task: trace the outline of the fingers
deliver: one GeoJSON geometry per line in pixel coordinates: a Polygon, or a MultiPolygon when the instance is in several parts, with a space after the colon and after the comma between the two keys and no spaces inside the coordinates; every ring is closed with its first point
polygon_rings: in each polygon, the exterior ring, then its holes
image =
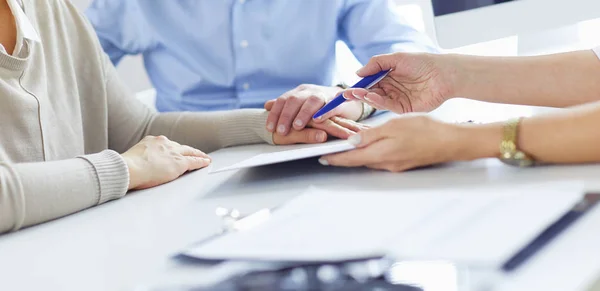
{"type": "Polygon", "coordinates": [[[299,130],[303,129],[311,120],[313,116],[318,110],[322,108],[325,103],[324,99],[314,96],[310,96],[305,102],[300,109],[294,121],[293,126],[294,129],[299,130]]]}
{"type": "Polygon", "coordinates": [[[270,100],[266,102],[264,106],[265,110],[270,111],[271,111],[272,108],[276,100],[275,98],[274,100],[270,100]]]}
{"type": "Polygon", "coordinates": [[[183,161],[185,169],[184,171],[191,171],[199,169],[206,167],[211,164],[211,159],[208,155],[203,152],[199,150],[189,146],[184,145],[179,147],[179,152],[183,157],[183,161]]]}
{"type": "Polygon", "coordinates": [[[341,125],[331,120],[325,120],[324,122],[320,123],[313,123],[309,124],[313,127],[324,131],[328,134],[335,137],[342,139],[347,139],[354,135],[356,132],[341,125]]]}
{"type": "Polygon", "coordinates": [[[387,163],[383,163],[370,165],[366,165],[367,167],[372,169],[381,170],[398,173],[398,172],[402,172],[415,168],[411,163],[407,162],[389,162],[387,163]]]}
{"type": "Polygon", "coordinates": [[[354,89],[350,89],[343,92],[343,95],[345,99],[350,100],[354,100],[361,101],[363,100],[365,95],[369,93],[370,92],[366,89],[361,88],[358,88],[354,89]]]}
{"type": "Polygon", "coordinates": [[[381,110],[385,110],[390,109],[391,104],[387,104],[392,100],[388,98],[386,98],[374,92],[370,92],[363,97],[364,101],[365,102],[370,105],[377,109],[381,110]]]}
{"type": "Polygon", "coordinates": [[[211,161],[209,159],[196,156],[187,156],[185,159],[187,163],[187,170],[185,171],[191,171],[199,169],[204,168],[210,165],[211,161]]]}
{"type": "Polygon", "coordinates": [[[197,157],[207,159],[211,160],[210,159],[210,157],[208,155],[201,151],[197,149],[193,148],[189,146],[183,145],[184,146],[180,146],[179,151],[180,154],[184,156],[197,157]]]}
{"type": "Polygon", "coordinates": [[[370,129],[364,130],[353,136],[348,141],[359,148],[365,147],[377,142],[388,138],[392,136],[393,134],[390,129],[388,123],[384,124],[384,125],[370,129]]]}
{"type": "Polygon", "coordinates": [[[306,128],[300,131],[293,130],[286,136],[275,134],[273,138],[274,138],[274,143],[278,145],[283,145],[298,144],[300,143],[305,144],[309,144],[322,143],[327,141],[327,133],[322,130],[310,128],[306,128]]]}
{"type": "Polygon", "coordinates": [[[358,167],[389,162],[391,156],[387,154],[392,152],[394,147],[393,142],[386,140],[382,140],[371,145],[365,148],[361,148],[354,150],[337,154],[322,157],[318,160],[321,164],[329,166],[352,167],[358,167]]]}
{"type": "Polygon", "coordinates": [[[357,75],[361,77],[366,77],[378,73],[382,71],[386,71],[394,68],[395,66],[401,59],[405,54],[401,53],[396,53],[392,54],[389,54],[376,56],[370,59],[370,61],[363,67],[357,71],[357,75]]]}
{"type": "Polygon", "coordinates": [[[364,124],[357,122],[344,118],[336,117],[332,117],[331,120],[335,123],[344,127],[354,132],[359,132],[370,128],[370,127],[364,124]]]}
{"type": "Polygon", "coordinates": [[[287,101],[283,98],[279,98],[275,101],[274,101],[270,111],[267,118],[267,129],[269,132],[274,133],[276,128],[276,126],[279,120],[279,117],[283,109],[286,102],[287,101]]]}
{"type": "Polygon", "coordinates": [[[305,101],[295,96],[291,96],[287,98],[287,99],[279,117],[276,130],[278,134],[282,135],[286,135],[290,132],[292,123],[294,119],[298,114],[304,102],[305,101]]]}
{"type": "Polygon", "coordinates": [[[365,103],[379,110],[388,110],[390,105],[390,99],[383,97],[385,93],[381,88],[374,88],[369,90],[361,89],[354,89],[348,90],[344,92],[344,98],[351,100],[357,100],[365,103]]]}

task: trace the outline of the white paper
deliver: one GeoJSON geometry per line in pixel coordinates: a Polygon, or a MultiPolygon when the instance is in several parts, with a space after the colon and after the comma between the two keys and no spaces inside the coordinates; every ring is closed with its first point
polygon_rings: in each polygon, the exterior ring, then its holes
{"type": "Polygon", "coordinates": [[[186,255],[204,259],[272,260],[276,261],[321,262],[350,260],[392,254],[401,258],[418,259],[445,259],[473,264],[496,266],[504,262],[572,207],[583,196],[582,187],[551,187],[524,187],[506,190],[481,189],[444,191],[415,191],[342,193],[313,189],[289,202],[275,212],[267,222],[250,230],[228,234],[185,251],[186,255]]]}
{"type": "Polygon", "coordinates": [[[230,166],[212,170],[211,173],[215,173],[220,172],[245,168],[248,168],[302,159],[336,153],[350,150],[356,148],[345,140],[338,140],[321,144],[317,144],[296,146],[281,146],[279,151],[260,154],[242,161],[230,166]]]}

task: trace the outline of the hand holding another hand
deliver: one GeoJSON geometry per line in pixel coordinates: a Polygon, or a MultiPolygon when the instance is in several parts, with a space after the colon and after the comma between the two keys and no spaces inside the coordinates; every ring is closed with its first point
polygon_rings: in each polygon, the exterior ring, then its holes
{"type": "Polygon", "coordinates": [[[333,117],[320,123],[313,121],[308,122],[308,127],[300,130],[293,129],[286,135],[282,135],[278,133],[273,134],[273,140],[276,145],[285,145],[303,143],[321,143],[326,142],[329,136],[343,139],[347,139],[361,131],[369,128],[369,126],[362,124],[340,117],[333,117]]]}
{"type": "Polygon", "coordinates": [[[296,88],[284,94],[278,98],[265,103],[265,109],[270,111],[267,121],[266,127],[269,132],[276,133],[280,135],[287,135],[293,130],[301,130],[310,124],[314,124],[321,123],[330,118],[336,116],[355,121],[359,119],[362,114],[363,108],[361,102],[346,102],[317,120],[312,119],[313,115],[327,103],[341,93],[342,89],[338,87],[329,87],[314,85],[301,85],[296,88]]]}

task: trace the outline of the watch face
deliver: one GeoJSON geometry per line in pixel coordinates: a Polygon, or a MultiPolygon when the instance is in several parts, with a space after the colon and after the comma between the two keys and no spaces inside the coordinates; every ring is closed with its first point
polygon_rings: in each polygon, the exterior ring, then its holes
{"type": "Polygon", "coordinates": [[[524,154],[520,152],[516,154],[511,158],[502,158],[501,161],[506,164],[513,166],[520,167],[529,167],[533,166],[535,162],[524,154]]]}
{"type": "Polygon", "coordinates": [[[521,161],[514,159],[511,158],[507,159],[503,159],[505,158],[501,159],[502,162],[508,165],[517,167],[521,167],[521,161]]]}

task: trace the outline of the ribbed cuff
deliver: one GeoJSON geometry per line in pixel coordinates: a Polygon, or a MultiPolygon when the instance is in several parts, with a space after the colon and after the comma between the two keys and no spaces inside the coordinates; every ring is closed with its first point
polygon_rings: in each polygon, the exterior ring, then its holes
{"type": "Polygon", "coordinates": [[[600,59],[600,47],[596,47],[598,48],[594,48],[593,50],[600,59]]]}
{"type": "Polygon", "coordinates": [[[0,53],[0,66],[1,68],[5,68],[12,71],[16,71],[20,72],[24,70],[27,64],[27,60],[25,59],[19,59],[8,55],[3,53],[0,53]]]}
{"type": "Polygon", "coordinates": [[[261,109],[245,109],[235,111],[235,114],[228,114],[222,119],[223,124],[222,126],[223,130],[219,132],[219,138],[225,146],[230,146],[234,145],[262,143],[266,142],[270,144],[274,144],[273,139],[273,134],[266,130],[266,123],[268,112],[261,109]]]}
{"type": "Polygon", "coordinates": [[[110,150],[106,150],[99,153],[79,157],[91,163],[94,168],[95,173],[98,180],[98,194],[99,192],[98,204],[101,204],[111,200],[123,197],[127,192],[129,184],[129,172],[126,164],[122,157],[117,152],[110,150]]]}

